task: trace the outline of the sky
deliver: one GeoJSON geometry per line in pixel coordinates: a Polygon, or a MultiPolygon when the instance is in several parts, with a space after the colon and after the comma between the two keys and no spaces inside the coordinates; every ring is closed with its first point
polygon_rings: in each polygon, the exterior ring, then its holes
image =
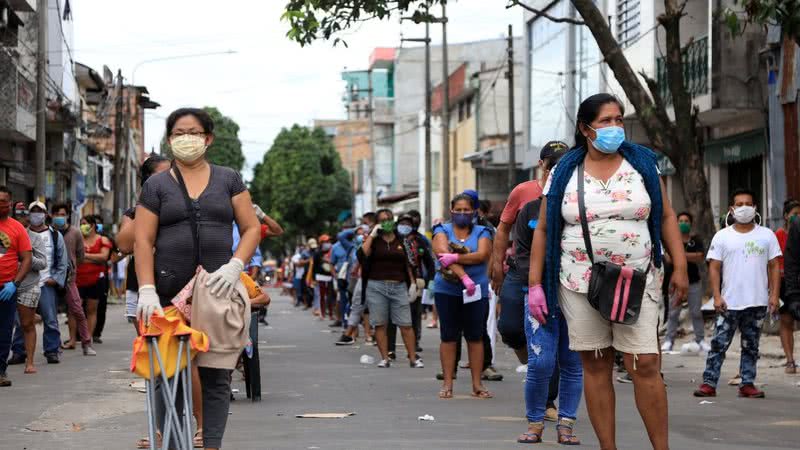
{"type": "MultiPolygon", "coordinates": [[[[343,69],[356,70],[367,68],[370,53],[376,47],[399,47],[401,33],[406,37],[424,37],[424,26],[406,22],[401,25],[396,15],[389,20],[364,22],[340,35],[348,42],[346,47],[321,40],[306,48],[286,38],[288,24],[280,20],[286,2],[282,0],[138,0],[134,2],[119,0],[71,0],[74,23],[74,41],[72,47],[74,59],[100,72],[106,64],[114,73],[120,68],[127,82],[147,86],[152,100],[161,104],[161,108],[147,112],[145,125],[146,151],[157,147],[163,134],[165,117],[175,109],[185,106],[215,106],[238,123],[246,161],[243,178],[250,179],[253,165],[260,162],[281,128],[294,124],[311,125],[314,119],[344,118],[345,112],[341,99],[344,87],[340,74],[343,69]],[[153,59],[180,57],[188,55],[205,55],[149,62],[153,59]],[[229,51],[236,53],[210,55],[229,51]]],[[[448,7],[448,43],[454,43],[496,38],[507,35],[507,24],[513,24],[516,36],[522,34],[523,13],[520,7],[506,9],[507,0],[450,0],[448,7]]],[[[441,26],[431,27],[433,45],[441,44],[441,26]]]]}

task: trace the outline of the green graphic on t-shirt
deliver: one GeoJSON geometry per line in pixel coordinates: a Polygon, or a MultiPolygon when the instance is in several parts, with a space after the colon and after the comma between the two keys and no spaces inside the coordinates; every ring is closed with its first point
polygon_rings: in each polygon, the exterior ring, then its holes
{"type": "Polygon", "coordinates": [[[745,244],[745,254],[747,257],[756,255],[759,256],[766,254],[766,249],[758,245],[756,241],[747,241],[745,244]]]}

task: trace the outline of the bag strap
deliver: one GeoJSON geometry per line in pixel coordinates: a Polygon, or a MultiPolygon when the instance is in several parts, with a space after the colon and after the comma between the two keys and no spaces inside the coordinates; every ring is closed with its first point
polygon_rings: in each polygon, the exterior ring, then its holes
{"type": "Polygon", "coordinates": [[[578,201],[580,220],[584,242],[587,250],[589,260],[594,264],[593,255],[593,251],[591,242],[585,204],[584,173],[584,164],[582,160],[578,166],[577,180],[578,188],[578,201]]]}
{"type": "Polygon", "coordinates": [[[194,262],[195,268],[200,262],[200,250],[199,231],[197,221],[197,216],[199,216],[199,207],[190,197],[185,183],[180,170],[173,161],[172,167],[184,198],[191,226],[194,243],[194,262]]]}

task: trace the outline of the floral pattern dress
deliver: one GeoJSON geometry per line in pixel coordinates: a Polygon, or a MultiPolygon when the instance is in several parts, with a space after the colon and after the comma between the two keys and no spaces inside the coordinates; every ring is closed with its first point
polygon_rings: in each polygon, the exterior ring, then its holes
{"type": "MultiPolygon", "coordinates": [[[[641,175],[624,158],[622,164],[606,183],[584,172],[585,205],[595,262],[610,261],[619,265],[626,265],[644,271],[651,260],[652,246],[648,225],[651,208],[651,201],[641,175]]],[[[564,224],[561,240],[561,256],[560,283],[568,289],[580,293],[587,293],[591,274],[591,264],[584,241],[579,212],[576,169],[566,187],[562,205],[564,224]]],[[[648,290],[660,288],[664,272],[651,267],[648,277],[648,290]]],[[[549,179],[544,189],[544,196],[550,191],[549,179]]]]}

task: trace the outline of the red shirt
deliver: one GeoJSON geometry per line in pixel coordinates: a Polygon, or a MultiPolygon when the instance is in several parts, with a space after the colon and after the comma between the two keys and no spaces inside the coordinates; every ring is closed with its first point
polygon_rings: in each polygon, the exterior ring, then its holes
{"type": "MultiPolygon", "coordinates": [[[[774,232],[779,243],[782,254],[784,254],[787,241],[788,237],[788,234],[785,229],[781,228],[774,232]]],[[[781,254],[778,258],[781,275],[783,277],[784,269],[784,258],[781,254]]]]}
{"type": "Polygon", "coordinates": [[[512,191],[509,196],[500,218],[501,222],[508,224],[514,224],[518,211],[528,203],[539,198],[543,192],[542,188],[537,180],[531,180],[517,185],[512,191]]]}
{"type": "MultiPolygon", "coordinates": [[[[95,285],[103,274],[107,271],[107,264],[100,264],[86,260],[78,266],[76,273],[76,283],[78,287],[89,287],[95,285]]],[[[103,243],[103,237],[98,235],[94,245],[84,245],[85,254],[94,254],[99,253],[103,247],[111,248],[110,243],[103,243]]]]}
{"type": "Polygon", "coordinates": [[[32,251],[31,242],[26,230],[19,222],[12,218],[0,219],[0,284],[15,280],[19,267],[20,253],[32,251]]]}

